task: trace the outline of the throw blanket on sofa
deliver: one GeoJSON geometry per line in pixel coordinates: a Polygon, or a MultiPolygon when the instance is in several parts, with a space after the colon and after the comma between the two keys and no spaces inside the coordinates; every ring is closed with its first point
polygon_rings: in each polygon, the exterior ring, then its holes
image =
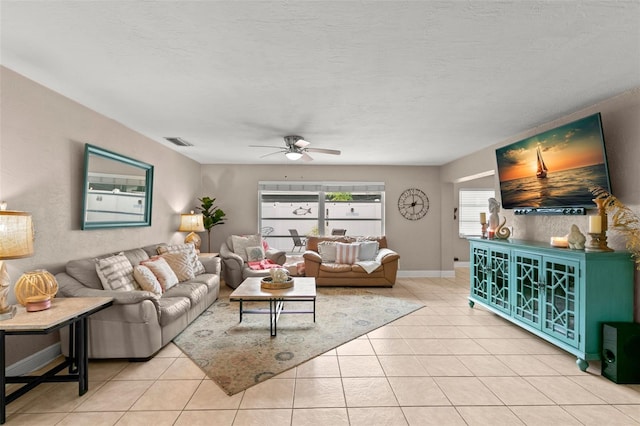
{"type": "Polygon", "coordinates": [[[355,263],[361,267],[369,274],[376,270],[376,269],[382,265],[381,259],[388,254],[393,253],[390,249],[384,248],[379,250],[374,260],[359,261],[355,263]]]}
{"type": "Polygon", "coordinates": [[[282,266],[269,259],[264,259],[260,261],[251,261],[247,262],[250,269],[255,270],[263,270],[275,268],[279,268],[282,266]]]}
{"type": "Polygon", "coordinates": [[[379,267],[381,266],[381,262],[380,262],[376,260],[371,260],[369,261],[360,261],[356,262],[356,264],[363,268],[368,274],[372,273],[374,271],[379,267]]]}

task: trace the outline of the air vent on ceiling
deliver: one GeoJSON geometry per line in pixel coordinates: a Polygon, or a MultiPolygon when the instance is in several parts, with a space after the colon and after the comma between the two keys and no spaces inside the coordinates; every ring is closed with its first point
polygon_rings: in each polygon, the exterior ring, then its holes
{"type": "Polygon", "coordinates": [[[193,144],[179,137],[165,137],[165,139],[177,146],[188,147],[193,146],[193,144]]]}

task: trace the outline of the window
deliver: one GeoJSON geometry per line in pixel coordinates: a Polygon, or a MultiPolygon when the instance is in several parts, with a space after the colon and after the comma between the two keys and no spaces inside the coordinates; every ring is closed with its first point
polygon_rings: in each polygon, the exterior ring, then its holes
{"type": "Polygon", "coordinates": [[[352,236],[375,235],[384,235],[384,183],[369,182],[259,182],[259,229],[269,245],[286,251],[297,249],[294,245],[290,230],[294,230],[303,238],[307,235],[328,235],[345,233],[352,236]]]}
{"type": "Polygon", "coordinates": [[[459,189],[459,237],[462,238],[481,235],[480,213],[487,213],[487,221],[488,219],[488,199],[495,196],[495,191],[487,189],[459,189]]]}

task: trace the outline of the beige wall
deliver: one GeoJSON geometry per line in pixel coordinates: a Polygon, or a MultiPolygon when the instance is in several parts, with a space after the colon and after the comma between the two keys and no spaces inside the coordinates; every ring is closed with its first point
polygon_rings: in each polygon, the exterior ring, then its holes
{"type": "MultiPolygon", "coordinates": [[[[212,247],[219,247],[226,237],[232,234],[258,232],[258,209],[257,186],[260,181],[384,181],[386,190],[385,223],[389,246],[400,253],[400,268],[403,273],[408,274],[424,271],[436,272],[453,270],[452,258],[443,263],[441,256],[440,243],[442,235],[442,212],[443,206],[439,173],[439,167],[349,166],[325,166],[303,165],[269,166],[220,164],[222,165],[202,165],[203,183],[203,195],[217,198],[217,204],[227,213],[227,224],[213,228],[212,247]],[[397,208],[397,201],[401,191],[413,187],[421,188],[430,199],[430,208],[428,214],[421,220],[411,222],[400,215],[397,208]]],[[[447,207],[446,220],[451,220],[451,205],[447,207]]]]}
{"type": "MultiPolygon", "coordinates": [[[[640,214],[640,143],[640,87],[627,92],[520,134],[471,155],[448,164],[442,167],[443,182],[453,182],[461,178],[490,170],[495,170],[495,149],[567,123],[594,113],[601,112],[613,194],[638,214],[640,214]]],[[[577,224],[585,234],[588,227],[586,216],[565,217],[561,216],[513,216],[511,209],[500,212],[507,218],[507,225],[514,226],[513,238],[547,242],[553,236],[559,236],[567,234],[572,224],[577,224]]],[[[618,233],[610,230],[609,237],[610,246],[616,249],[624,249],[624,238],[618,233]]],[[[640,320],[640,273],[636,270],[636,320],[640,320]]],[[[499,200],[499,187],[496,175],[494,181],[497,196],[499,200]]]]}
{"type": "MultiPolygon", "coordinates": [[[[34,257],[7,261],[13,283],[26,270],[45,268],[55,271],[68,260],[164,241],[181,241],[185,236],[176,232],[179,222],[179,213],[192,207],[201,185],[199,164],[131,130],[5,68],[0,68],[1,97],[0,170],[0,199],[8,202],[9,209],[32,212],[36,235],[34,257]],[[151,164],[155,165],[155,181],[153,195],[152,227],[80,231],[84,143],[90,143],[151,164]]],[[[14,338],[8,349],[7,358],[8,365],[40,348],[48,345],[55,336],[48,338],[9,336],[14,338]]]]}

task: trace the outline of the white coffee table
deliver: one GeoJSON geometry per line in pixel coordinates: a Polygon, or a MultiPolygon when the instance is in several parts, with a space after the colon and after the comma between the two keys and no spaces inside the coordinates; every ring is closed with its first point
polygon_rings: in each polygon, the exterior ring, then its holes
{"type": "Polygon", "coordinates": [[[293,287],[287,289],[279,290],[261,289],[261,277],[250,277],[241,283],[230,295],[230,301],[235,301],[239,302],[239,308],[240,322],[242,322],[243,314],[269,314],[270,320],[270,332],[271,336],[277,336],[277,324],[280,314],[313,314],[313,320],[315,323],[316,287],[315,278],[299,277],[294,277],[294,283],[293,287]],[[305,310],[283,310],[285,302],[313,302],[313,308],[311,311],[305,310]],[[269,302],[269,310],[263,309],[244,309],[243,302],[269,302]]]}

